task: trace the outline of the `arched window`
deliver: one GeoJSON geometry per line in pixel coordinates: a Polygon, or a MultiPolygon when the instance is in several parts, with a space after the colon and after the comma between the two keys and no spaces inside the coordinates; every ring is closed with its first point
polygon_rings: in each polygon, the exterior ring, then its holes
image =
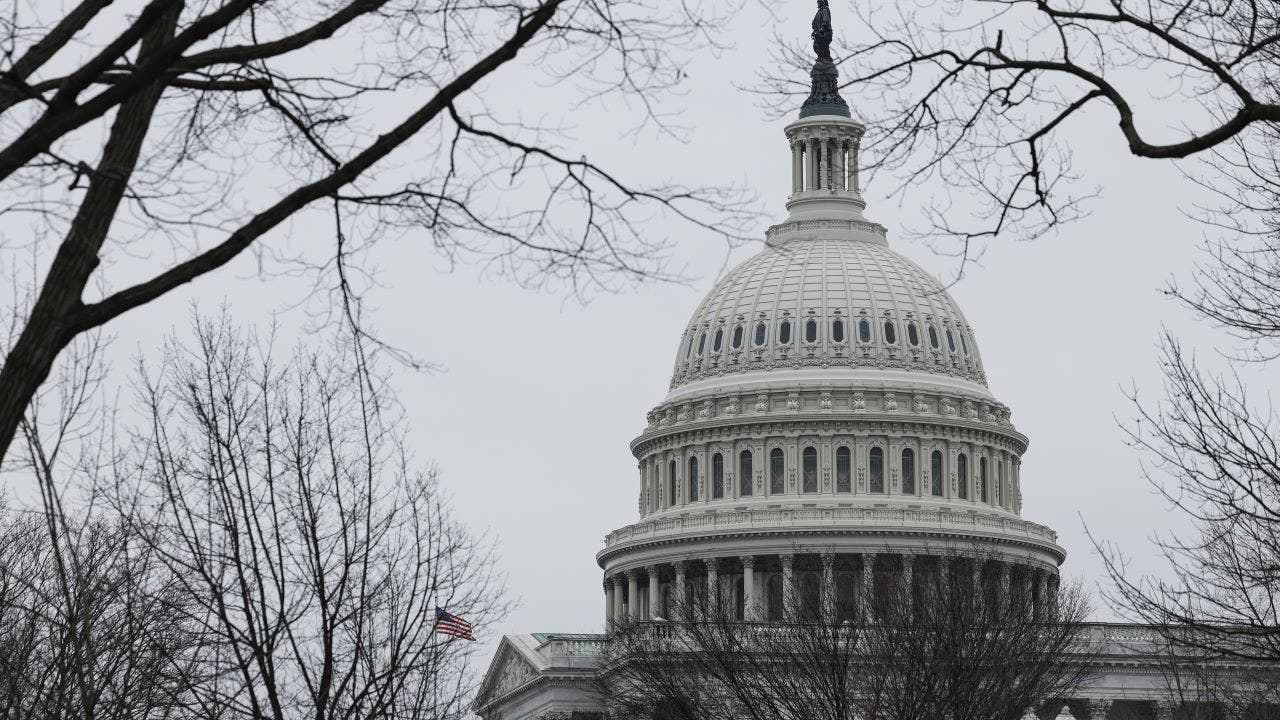
{"type": "Polygon", "coordinates": [[[732,340],[732,348],[736,350],[742,347],[744,333],[744,329],[742,325],[736,325],[733,331],[732,340]]]}
{"type": "Polygon", "coordinates": [[[851,453],[849,448],[843,446],[836,449],[836,488],[837,492],[851,492],[851,453]]]}
{"type": "Polygon", "coordinates": [[[988,502],[988,462],[986,457],[981,457],[979,463],[979,482],[977,495],[979,500],[984,503],[988,502]]]}
{"type": "Polygon", "coordinates": [[[784,455],[783,450],[778,447],[770,451],[770,494],[779,494],[785,492],[785,472],[784,455]]]}
{"type": "Polygon", "coordinates": [[[705,347],[706,334],[704,330],[699,336],[697,350],[698,357],[704,353],[705,347]]]}
{"type": "Polygon", "coordinates": [[[805,341],[809,343],[813,343],[817,341],[817,324],[816,320],[810,319],[805,322],[805,341]]]}
{"type": "Polygon", "coordinates": [[[721,351],[723,344],[723,329],[718,327],[714,335],[713,346],[713,351],[717,353],[721,351]]]}
{"type": "Polygon", "coordinates": [[[927,325],[927,332],[931,348],[937,351],[940,347],[940,344],[938,335],[936,329],[933,325],[927,325]]]}
{"type": "Polygon", "coordinates": [[[753,472],[752,463],[752,453],[748,450],[744,450],[740,453],[739,460],[739,479],[740,487],[739,494],[742,496],[748,496],[752,495],[753,486],[752,483],[753,472]]]}
{"type": "Polygon", "coordinates": [[[720,453],[714,453],[712,460],[713,480],[712,497],[718,499],[724,497],[724,467],[723,458],[720,453]]]}
{"type": "Polygon", "coordinates": [[[688,485],[688,495],[690,501],[695,501],[699,499],[699,473],[698,460],[697,456],[691,456],[689,460],[688,485]]]}
{"type": "Polygon", "coordinates": [[[908,323],[907,332],[908,330],[908,341],[911,346],[915,347],[919,346],[920,342],[918,327],[914,321],[908,323]]]}
{"type": "Polygon", "coordinates": [[[869,453],[869,491],[875,493],[882,493],[885,491],[884,482],[884,452],[882,448],[876,447],[872,447],[869,453]]]}
{"type": "Polygon", "coordinates": [[[954,337],[951,329],[947,328],[945,331],[948,346],[950,353],[955,353],[957,349],[954,337]]]}
{"type": "Polygon", "coordinates": [[[671,507],[677,505],[677,464],[675,460],[672,460],[669,465],[668,478],[669,493],[668,506],[671,507]]]}
{"type": "Polygon", "coordinates": [[[964,453],[960,453],[957,458],[958,497],[961,499],[967,499],[968,492],[967,489],[967,458],[964,453]]]}
{"type": "Polygon", "coordinates": [[[940,451],[934,450],[931,456],[931,492],[934,497],[941,497],[943,494],[943,457],[940,451]]]}
{"type": "Polygon", "coordinates": [[[756,324],[754,339],[754,344],[757,346],[763,346],[765,343],[767,332],[767,326],[765,322],[760,322],[756,324]]]}
{"type": "Polygon", "coordinates": [[[844,342],[845,339],[844,334],[844,322],[840,319],[835,319],[832,324],[832,340],[835,342],[844,342]]]}
{"type": "Polygon", "coordinates": [[[786,345],[790,344],[791,338],[791,321],[785,319],[781,321],[779,328],[779,337],[778,342],[782,345],[786,345]]]}
{"type": "Polygon", "coordinates": [[[812,492],[817,492],[817,452],[815,448],[811,447],[805,447],[802,453],[802,491],[807,493],[812,492]]]}
{"type": "Polygon", "coordinates": [[[905,494],[913,494],[916,492],[915,487],[915,458],[913,449],[908,448],[901,451],[901,457],[902,492],[905,494]]]}
{"type": "Polygon", "coordinates": [[[858,331],[859,341],[863,343],[870,343],[872,338],[871,329],[871,323],[866,319],[861,319],[858,323],[858,331]]]}
{"type": "Polygon", "coordinates": [[[887,344],[896,344],[896,328],[894,324],[891,320],[886,320],[884,324],[884,339],[887,344]]]}

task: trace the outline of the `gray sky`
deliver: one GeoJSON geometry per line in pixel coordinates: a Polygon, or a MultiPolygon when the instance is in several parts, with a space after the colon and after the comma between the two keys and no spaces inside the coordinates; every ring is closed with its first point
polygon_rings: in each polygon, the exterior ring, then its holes
{"type": "MultiPolygon", "coordinates": [[[[601,576],[594,559],[606,532],[636,520],[636,468],[627,444],[643,429],[645,414],[666,392],[676,344],[689,315],[723,271],[760,249],[756,244],[727,256],[722,242],[673,223],[654,222],[651,233],[678,240],[672,261],[694,278],[686,284],[652,284],[579,304],[561,288],[531,292],[470,264],[451,268],[413,232],[379,249],[375,323],[387,339],[445,367],[439,374],[403,374],[398,384],[419,459],[437,464],[464,520],[495,535],[511,590],[521,604],[501,626],[486,629],[490,639],[507,632],[601,630],[603,619],[601,576]]],[[[976,332],[992,389],[1013,411],[1013,422],[1032,441],[1023,466],[1024,517],[1054,527],[1068,553],[1065,572],[1092,581],[1101,575],[1083,527],[1144,557],[1149,552],[1145,537],[1174,520],[1139,475],[1138,457],[1125,445],[1115,419],[1131,414],[1121,390],[1132,382],[1153,398],[1160,392],[1154,346],[1163,323],[1207,349],[1214,336],[1158,292],[1170,276],[1188,277],[1204,228],[1180,214],[1204,196],[1169,164],[1131,159],[1118,139],[1113,117],[1100,109],[1074,125],[1076,170],[1102,188],[1089,216],[1052,237],[1028,244],[996,242],[953,292],[976,332]]],[[[783,218],[790,162],[781,122],[768,119],[734,83],[749,82],[766,55],[770,17],[750,5],[730,28],[735,50],[691,63],[680,123],[689,130],[686,145],[647,131],[626,135],[634,109],[558,106],[556,89],[528,89],[517,70],[498,77],[489,91],[527,94],[529,115],[571,123],[576,148],[641,180],[672,177],[691,184],[738,182],[758,193],[769,215],[757,233],[783,218]]],[[[191,299],[210,307],[226,299],[234,316],[247,323],[264,321],[263,309],[297,301],[304,286],[286,279],[262,283],[252,258],[241,258],[231,267],[113,325],[118,360],[153,346],[160,329],[185,326],[191,299]]],[[[889,182],[868,187],[868,216],[890,227],[890,245],[936,273],[949,277],[954,262],[902,240],[896,231],[941,190],[925,184],[902,198],[882,198],[889,182]]],[[[807,35],[811,3],[789,3],[778,18],[799,37],[807,35]]],[[[328,239],[327,229],[296,222],[289,238],[273,235],[274,247],[306,244],[312,229],[328,239]]],[[[842,23],[842,3],[836,2],[837,31],[852,34],[842,23]]],[[[303,310],[294,308],[280,317],[296,325],[303,310]]],[[[856,115],[862,99],[845,95],[856,115]]]]}

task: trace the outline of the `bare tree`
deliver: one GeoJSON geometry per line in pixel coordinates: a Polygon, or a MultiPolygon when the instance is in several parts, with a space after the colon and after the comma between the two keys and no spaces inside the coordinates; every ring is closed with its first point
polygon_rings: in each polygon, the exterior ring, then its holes
{"type": "Polygon", "coordinates": [[[166,568],[135,542],[123,524],[96,518],[62,518],[56,523],[41,515],[7,511],[0,514],[0,718],[136,720],[181,716],[194,683],[192,660],[200,653],[202,637],[188,614],[188,600],[166,568]]]}
{"type": "Polygon", "coordinates": [[[580,0],[450,2],[445,0],[221,0],[217,2],[76,0],[63,9],[55,3],[13,3],[0,24],[0,211],[21,224],[21,245],[37,247],[29,312],[23,309],[0,371],[0,459],[5,457],[29,401],[47,379],[59,353],[77,337],[220,268],[246,252],[256,253],[263,275],[308,270],[335,317],[372,341],[359,304],[369,280],[362,260],[378,238],[421,228],[448,258],[480,260],[530,285],[557,280],[580,290],[667,275],[664,243],[643,233],[642,222],[664,214],[736,241],[745,215],[739,194],[718,188],[635,184],[591,161],[566,131],[529,123],[535,92],[505,98],[490,87],[499,74],[525,86],[553,86],[562,108],[589,101],[630,103],[639,122],[672,131],[668,91],[680,83],[685,52],[717,44],[716,30],[733,9],[715,4],[580,0]],[[322,243],[301,237],[298,251],[266,243],[308,216],[332,224],[332,236],[322,243]]]}
{"type": "MultiPolygon", "coordinates": [[[[857,20],[837,24],[869,39],[849,44],[839,61],[847,90],[875,130],[866,136],[871,168],[892,168],[905,185],[929,176],[939,178],[951,192],[952,205],[930,208],[928,235],[961,240],[958,252],[967,258],[972,243],[997,236],[1034,237],[1081,214],[1081,202],[1094,194],[1094,187],[1080,188],[1071,167],[1071,147],[1098,141],[1074,130],[1073,120],[1099,106],[1114,114],[1118,139],[1137,157],[1166,160],[1199,157],[1210,161],[1211,185],[1222,182],[1220,155],[1230,155],[1231,164],[1262,171],[1271,162],[1280,113],[1280,6],[1247,0],[1153,0],[1146,2],[1047,0],[999,0],[848,3],[857,20]]],[[[778,61],[764,71],[757,87],[766,105],[780,112],[808,91],[802,72],[812,61],[800,42],[779,42],[778,61]]]]}
{"type": "Polygon", "coordinates": [[[696,718],[755,718],[761,720],[849,720],[871,716],[888,720],[1018,720],[1030,709],[1068,697],[1090,676],[1092,649],[1083,643],[1082,626],[1088,607],[1079,586],[1063,587],[1051,602],[1024,591],[985,597],[982,589],[968,586],[973,573],[959,571],[983,559],[950,555],[914,587],[885,588],[865,610],[864,622],[835,621],[833,616],[772,623],[742,621],[730,603],[709,603],[695,594],[672,614],[673,620],[621,624],[613,629],[607,645],[607,665],[601,676],[612,707],[626,717],[689,720],[696,718]]]}
{"type": "Polygon", "coordinates": [[[131,534],[179,583],[196,636],[206,639],[192,669],[198,680],[189,688],[186,714],[191,717],[350,720],[389,718],[448,720],[465,716],[473,679],[467,668],[475,645],[435,633],[437,606],[464,616],[481,629],[505,612],[501,578],[495,575],[491,544],[455,520],[433,470],[416,468],[403,445],[399,418],[366,383],[348,343],[331,353],[298,351],[286,363],[273,360],[269,345],[222,322],[199,322],[193,344],[167,341],[162,362],[140,369],[138,392],[149,422],[94,490],[122,518],[131,534]]]}

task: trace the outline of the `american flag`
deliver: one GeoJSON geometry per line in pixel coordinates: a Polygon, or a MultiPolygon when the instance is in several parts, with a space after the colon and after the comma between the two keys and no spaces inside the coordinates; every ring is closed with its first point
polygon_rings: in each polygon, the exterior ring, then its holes
{"type": "Polygon", "coordinates": [[[472,641],[477,640],[472,633],[472,625],[459,616],[453,615],[440,607],[436,607],[436,621],[435,632],[446,635],[472,641]]]}

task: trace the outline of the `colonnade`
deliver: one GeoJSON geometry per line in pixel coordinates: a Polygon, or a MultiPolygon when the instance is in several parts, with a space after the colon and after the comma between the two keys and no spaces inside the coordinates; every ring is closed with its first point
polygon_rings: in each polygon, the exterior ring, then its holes
{"type": "Polygon", "coordinates": [[[792,193],[808,190],[830,190],[860,192],[858,153],[858,141],[850,137],[827,137],[791,138],[790,142],[792,154],[792,193]]]}
{"type": "Polygon", "coordinates": [[[605,579],[606,625],[610,627],[617,623],[668,619],[671,609],[689,607],[696,592],[699,602],[715,601],[721,610],[732,611],[738,620],[753,621],[820,619],[827,621],[872,621],[877,600],[893,596],[898,602],[913,603],[925,576],[943,586],[959,581],[978,603],[1002,603],[1019,592],[1030,612],[1041,613],[1056,595],[1057,574],[1047,568],[980,557],[947,556],[901,553],[854,553],[817,552],[694,558],[647,565],[609,574],[605,579]]]}

